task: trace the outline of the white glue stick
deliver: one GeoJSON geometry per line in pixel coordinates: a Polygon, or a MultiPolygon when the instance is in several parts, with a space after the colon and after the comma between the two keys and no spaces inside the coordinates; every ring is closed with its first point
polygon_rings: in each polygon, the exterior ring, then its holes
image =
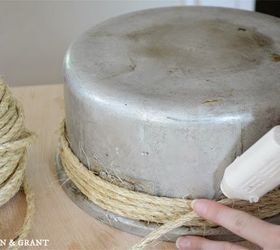
{"type": "Polygon", "coordinates": [[[238,157],[226,168],[220,187],[223,193],[229,198],[247,200],[251,202],[257,202],[259,198],[279,185],[280,185],[280,125],[273,128],[240,156],[238,157]]]}

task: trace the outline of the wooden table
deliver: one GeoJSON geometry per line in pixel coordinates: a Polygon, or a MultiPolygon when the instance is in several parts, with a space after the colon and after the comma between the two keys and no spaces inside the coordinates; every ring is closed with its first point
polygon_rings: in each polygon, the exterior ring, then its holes
{"type": "MultiPolygon", "coordinates": [[[[12,89],[14,94],[24,107],[26,120],[26,126],[37,134],[37,141],[31,148],[29,155],[29,161],[27,169],[27,176],[36,197],[36,213],[33,222],[32,232],[29,235],[29,239],[49,239],[48,247],[40,248],[42,249],[67,250],[95,249],[99,250],[106,249],[127,249],[140,240],[140,238],[110,227],[98,221],[76,206],[67,196],[62,189],[56,176],[55,161],[56,150],[58,143],[58,127],[64,116],[63,85],[54,85],[19,87],[12,89]]],[[[1,239],[9,239],[14,237],[17,230],[22,224],[25,213],[25,197],[21,191],[12,199],[0,209],[0,235],[1,239]]],[[[175,249],[175,243],[159,242],[152,249],[175,249]]],[[[253,245],[249,245],[251,249],[253,245]]],[[[39,247],[33,249],[40,249],[39,247]]]]}

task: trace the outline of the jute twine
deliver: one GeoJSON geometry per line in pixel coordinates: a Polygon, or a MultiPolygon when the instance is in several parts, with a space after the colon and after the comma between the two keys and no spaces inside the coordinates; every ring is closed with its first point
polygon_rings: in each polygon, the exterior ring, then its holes
{"type": "Polygon", "coordinates": [[[25,179],[25,172],[27,157],[27,148],[34,138],[33,134],[25,129],[23,111],[21,107],[13,97],[10,91],[3,81],[0,80],[0,207],[9,201],[20,189],[23,186],[26,198],[27,205],[25,218],[22,226],[17,233],[12,244],[9,244],[9,248],[18,248],[17,242],[25,238],[30,230],[31,224],[31,219],[34,212],[34,197],[25,179]]]}
{"type": "MultiPolygon", "coordinates": [[[[104,209],[117,215],[132,219],[152,223],[163,224],[160,227],[147,236],[139,243],[131,249],[142,249],[168,232],[180,226],[194,227],[203,234],[208,227],[216,227],[218,226],[199,217],[191,208],[192,199],[159,197],[140,192],[129,190],[103,179],[84,165],[80,161],[71,150],[67,137],[65,123],[63,123],[60,132],[60,141],[59,154],[63,168],[68,177],[87,198],[95,204],[104,209]]],[[[249,204],[249,202],[224,198],[218,201],[219,203],[245,211],[262,219],[274,216],[280,213],[280,187],[265,195],[258,203],[249,204]]]]}

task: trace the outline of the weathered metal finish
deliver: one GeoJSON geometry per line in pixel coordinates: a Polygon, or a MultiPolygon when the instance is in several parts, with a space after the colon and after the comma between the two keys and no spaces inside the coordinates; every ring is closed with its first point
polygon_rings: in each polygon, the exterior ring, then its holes
{"type": "Polygon", "coordinates": [[[152,194],[174,197],[213,197],[219,195],[219,185],[225,168],[231,161],[273,126],[280,123],[280,61],[280,22],[277,18],[251,12],[219,8],[193,7],[173,7],[136,12],[111,19],[89,30],[71,45],[65,58],[65,90],[67,131],[72,148],[77,156],[88,166],[101,172],[104,176],[113,175],[134,186],[136,190],[144,190],[152,194]]]}

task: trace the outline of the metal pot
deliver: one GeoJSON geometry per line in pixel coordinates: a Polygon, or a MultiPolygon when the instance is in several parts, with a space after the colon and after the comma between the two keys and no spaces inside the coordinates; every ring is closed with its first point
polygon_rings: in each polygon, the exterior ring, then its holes
{"type": "MultiPolygon", "coordinates": [[[[65,78],[65,100],[67,132],[72,149],[82,162],[105,178],[113,176],[121,180],[121,184],[158,196],[179,197],[217,197],[220,193],[219,186],[225,168],[240,154],[272,127],[280,123],[280,19],[267,15],[231,9],[207,7],[170,7],[140,11],[110,19],[82,34],[68,49],[64,62],[65,78]]],[[[117,221],[115,226],[122,228],[128,225],[135,229],[138,222],[128,221],[122,222],[118,216],[113,216],[117,221]]],[[[93,214],[104,219],[104,212],[95,208],[93,214]]],[[[143,232],[148,230],[148,225],[142,225],[143,232]]]]}

